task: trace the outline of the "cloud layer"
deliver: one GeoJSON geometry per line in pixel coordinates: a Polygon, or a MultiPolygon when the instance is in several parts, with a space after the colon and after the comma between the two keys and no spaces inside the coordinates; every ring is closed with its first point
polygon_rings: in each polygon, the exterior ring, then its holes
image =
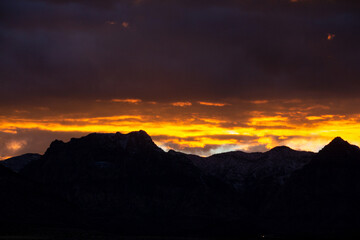
{"type": "Polygon", "coordinates": [[[236,149],[251,150],[264,150],[276,144],[283,144],[315,150],[335,134],[354,141],[359,141],[354,132],[358,125],[360,80],[360,7],[358,1],[345,0],[317,0],[197,1],[117,0],[95,1],[69,0],[21,0],[17,1],[3,0],[0,4],[0,113],[1,121],[0,156],[6,156],[31,151],[44,151],[50,139],[57,137],[67,139],[72,132],[75,136],[92,131],[129,131],[141,128],[147,131],[165,148],[172,148],[206,155],[222,150],[236,149]],[[310,139],[314,146],[307,146],[310,139]],[[38,141],[41,135],[45,141],[38,141]]]}

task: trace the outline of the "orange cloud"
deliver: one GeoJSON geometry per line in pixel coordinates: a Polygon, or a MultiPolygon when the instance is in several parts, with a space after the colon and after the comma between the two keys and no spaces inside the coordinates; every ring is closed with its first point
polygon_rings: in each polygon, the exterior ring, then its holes
{"type": "Polygon", "coordinates": [[[269,102],[268,100],[254,100],[256,101],[251,101],[251,103],[256,104],[265,104],[269,102]]]}
{"type": "Polygon", "coordinates": [[[28,143],[24,140],[20,141],[11,141],[6,144],[7,149],[9,149],[11,151],[16,151],[20,149],[25,145],[28,143]]]}
{"type": "Polygon", "coordinates": [[[114,21],[107,21],[104,23],[111,25],[115,25],[117,23],[114,21]]]}
{"type": "Polygon", "coordinates": [[[0,130],[5,133],[15,134],[18,132],[16,130],[6,129],[2,129],[4,130],[0,130]]]}
{"type": "Polygon", "coordinates": [[[113,99],[110,101],[118,103],[130,103],[137,104],[143,101],[140,99],[113,99]]]}
{"type": "Polygon", "coordinates": [[[192,103],[190,102],[175,102],[170,105],[181,107],[192,106],[192,103]]]}
{"type": "Polygon", "coordinates": [[[218,103],[208,102],[199,101],[197,102],[201,105],[210,106],[212,106],[220,107],[225,106],[230,104],[224,103],[218,103]]]}
{"type": "Polygon", "coordinates": [[[327,38],[327,40],[332,40],[337,36],[334,34],[328,33],[327,38]]]}

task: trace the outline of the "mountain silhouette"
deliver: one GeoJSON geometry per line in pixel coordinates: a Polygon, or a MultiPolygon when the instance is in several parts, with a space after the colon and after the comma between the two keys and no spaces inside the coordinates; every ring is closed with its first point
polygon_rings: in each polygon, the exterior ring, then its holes
{"type": "Polygon", "coordinates": [[[41,156],[40,154],[28,153],[20,156],[18,156],[6,159],[7,160],[0,161],[0,165],[2,165],[6,167],[11,169],[12,171],[17,172],[21,171],[23,168],[31,162],[34,161],[39,160],[41,156]]]}
{"type": "Polygon", "coordinates": [[[357,231],[360,225],[360,177],[359,173],[360,167],[360,149],[356,146],[352,145],[338,137],[337,137],[316,154],[312,160],[300,170],[293,174],[289,180],[281,190],[279,194],[274,197],[268,206],[271,210],[268,216],[270,216],[271,222],[279,224],[277,228],[293,233],[301,233],[307,235],[316,233],[321,234],[326,234],[330,236],[352,236],[359,233],[357,231]]]}
{"type": "Polygon", "coordinates": [[[152,232],[161,233],[169,231],[183,231],[194,227],[199,228],[214,221],[226,221],[230,219],[249,218],[247,210],[237,205],[236,193],[231,187],[214,177],[204,174],[186,157],[165,152],[154,144],[150,137],[143,131],[126,134],[92,134],[66,143],[57,140],[51,143],[49,148],[40,160],[32,162],[22,171],[23,175],[35,182],[44,186],[50,191],[73,203],[88,214],[91,223],[110,231],[116,229],[138,234],[140,230],[147,234],[152,232]]]}
{"type": "Polygon", "coordinates": [[[260,205],[264,203],[271,194],[281,187],[294,171],[301,169],[304,165],[308,164],[314,155],[312,152],[297,151],[285,146],[280,146],[272,149],[264,153],[247,153],[239,151],[218,154],[205,158],[193,157],[194,164],[208,174],[217,177],[235,188],[239,194],[243,204],[255,211],[260,205]]]}
{"type": "Polygon", "coordinates": [[[7,166],[21,172],[17,173],[0,165],[0,188],[2,189],[0,199],[0,223],[8,229],[32,226],[78,228],[122,235],[181,236],[256,236],[264,233],[270,236],[315,236],[319,237],[340,236],[355,236],[360,226],[360,208],[358,204],[360,200],[360,149],[337,137],[317,153],[297,151],[285,146],[280,146],[263,153],[247,153],[239,151],[230,152],[204,157],[173,151],[166,152],[157,146],[146,132],[139,131],[126,134],[117,133],[111,134],[94,133],[80,138],[72,138],[69,142],[53,141],[44,155],[24,155],[7,162],[17,162],[7,166]]]}

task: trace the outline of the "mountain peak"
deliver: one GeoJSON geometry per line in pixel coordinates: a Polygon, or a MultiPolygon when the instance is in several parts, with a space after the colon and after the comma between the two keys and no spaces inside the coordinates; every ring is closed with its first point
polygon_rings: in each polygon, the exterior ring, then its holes
{"type": "Polygon", "coordinates": [[[45,153],[50,153],[52,152],[56,154],[65,150],[66,149],[73,151],[88,151],[85,149],[90,149],[92,151],[127,151],[132,153],[140,151],[155,150],[157,151],[161,149],[154,143],[149,135],[145,131],[141,130],[139,131],[135,131],[125,134],[119,132],[113,133],[91,133],[85,136],[78,138],[71,138],[70,142],[65,142],[57,140],[53,141],[48,149],[45,153]]]}
{"type": "Polygon", "coordinates": [[[294,152],[294,150],[287,146],[279,146],[275,147],[268,151],[268,153],[285,153],[294,152]]]}
{"type": "Polygon", "coordinates": [[[127,134],[125,135],[128,136],[131,141],[136,142],[137,145],[147,146],[149,147],[158,148],[154,142],[153,142],[151,137],[143,130],[138,130],[140,131],[134,131],[127,134]]]}
{"type": "Polygon", "coordinates": [[[332,144],[350,144],[348,142],[344,140],[340,137],[339,136],[335,138],[329,143],[332,144]]]}
{"type": "Polygon", "coordinates": [[[277,146],[273,148],[269,151],[291,151],[294,149],[289,148],[291,147],[285,146],[277,146]]]}
{"type": "Polygon", "coordinates": [[[352,146],[351,144],[341,138],[341,137],[337,137],[333,139],[329,144],[324,147],[324,149],[327,148],[331,147],[332,148],[338,148],[343,147],[341,148],[352,146]]]}
{"type": "Polygon", "coordinates": [[[336,137],[327,145],[319,152],[325,153],[324,152],[333,154],[337,154],[346,153],[355,152],[359,151],[359,147],[355,146],[344,140],[340,137],[336,137]]]}
{"type": "Polygon", "coordinates": [[[146,132],[144,130],[140,130],[138,131],[134,131],[129,133],[129,135],[132,135],[144,138],[145,139],[149,139],[147,140],[151,139],[150,135],[146,132]]]}

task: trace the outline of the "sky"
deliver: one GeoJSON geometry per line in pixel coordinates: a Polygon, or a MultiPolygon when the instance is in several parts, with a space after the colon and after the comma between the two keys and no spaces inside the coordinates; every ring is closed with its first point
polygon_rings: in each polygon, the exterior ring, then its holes
{"type": "Polygon", "coordinates": [[[298,150],[317,151],[335,137],[340,136],[351,143],[360,145],[360,2],[351,0],[181,0],[101,0],[1,0],[0,5],[0,159],[31,152],[44,153],[54,138],[66,141],[73,137],[80,137],[92,132],[125,132],[145,130],[160,147],[205,156],[225,151],[240,150],[249,152],[266,151],[278,145],[286,145],[298,150]]]}

